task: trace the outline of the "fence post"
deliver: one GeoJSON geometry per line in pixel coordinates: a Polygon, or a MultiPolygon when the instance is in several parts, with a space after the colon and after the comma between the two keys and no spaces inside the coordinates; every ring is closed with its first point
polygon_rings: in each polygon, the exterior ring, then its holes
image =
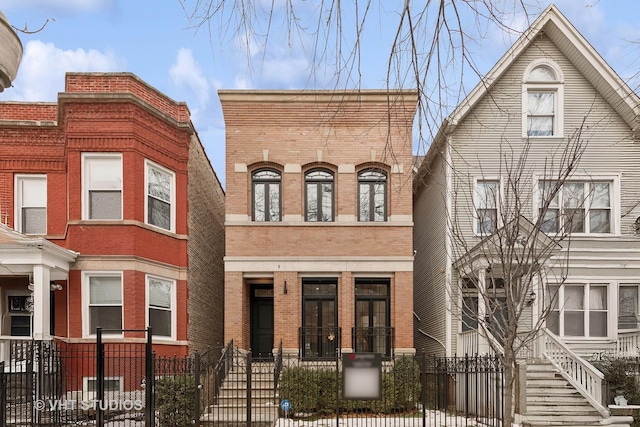
{"type": "Polygon", "coordinates": [[[339,368],[340,370],[339,359],[339,352],[340,350],[339,345],[337,349],[336,347],[336,370],[335,368],[336,376],[336,426],[340,425],[339,424],[339,408],[340,404],[339,399],[339,392],[340,386],[339,381],[340,377],[340,373],[339,368]]]}
{"type": "Polygon", "coordinates": [[[147,334],[147,338],[145,348],[145,385],[146,383],[145,392],[145,426],[155,426],[154,393],[155,393],[154,386],[154,354],[152,350],[152,327],[148,327],[146,332],[147,334]]]}
{"type": "Polygon", "coordinates": [[[251,425],[252,411],[252,393],[251,389],[252,375],[252,351],[248,351],[246,358],[246,369],[247,385],[246,390],[247,388],[246,397],[247,404],[246,413],[246,425],[249,426],[251,425]]]}
{"type": "Polygon", "coordinates": [[[194,377],[195,391],[194,414],[194,427],[200,427],[200,401],[201,389],[202,387],[200,383],[200,364],[201,362],[199,353],[196,349],[194,356],[194,377]]]}
{"type": "Polygon", "coordinates": [[[469,391],[470,393],[469,386],[469,358],[468,354],[465,354],[465,362],[464,366],[465,374],[465,398],[464,396],[465,402],[465,417],[468,417],[469,413],[469,391]]]}
{"type": "Polygon", "coordinates": [[[6,379],[4,367],[4,362],[0,362],[0,427],[5,427],[6,425],[6,379]]]}
{"type": "Polygon", "coordinates": [[[102,328],[97,326],[96,331],[96,382],[97,390],[96,425],[99,427],[104,427],[104,422],[103,404],[104,396],[104,349],[102,341],[102,328]]]}

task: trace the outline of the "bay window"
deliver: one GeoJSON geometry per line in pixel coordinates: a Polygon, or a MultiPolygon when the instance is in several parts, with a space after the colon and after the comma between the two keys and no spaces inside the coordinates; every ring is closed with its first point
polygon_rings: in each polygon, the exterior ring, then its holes
{"type": "Polygon", "coordinates": [[[160,166],[147,161],[146,164],[146,196],[145,201],[146,219],[146,223],[158,227],[171,231],[175,231],[175,178],[174,173],[160,166]]]}

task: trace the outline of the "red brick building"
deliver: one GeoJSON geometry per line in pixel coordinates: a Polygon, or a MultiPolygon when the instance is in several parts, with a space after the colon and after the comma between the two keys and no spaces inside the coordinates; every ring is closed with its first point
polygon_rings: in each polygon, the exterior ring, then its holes
{"type": "MultiPolygon", "coordinates": [[[[156,353],[183,355],[192,350],[217,345],[223,341],[223,309],[224,193],[195,131],[186,104],[174,101],[129,73],[69,73],[57,103],[0,102],[0,342],[6,359],[7,342],[24,337],[47,340],[53,337],[72,343],[95,342],[96,327],[115,330],[152,328],[156,353]]],[[[140,341],[144,333],[104,332],[111,341],[140,341]]]]}
{"type": "Polygon", "coordinates": [[[226,127],[226,173],[225,340],[253,353],[254,357],[270,356],[281,341],[284,352],[307,358],[333,358],[337,351],[378,352],[387,355],[414,352],[413,340],[412,147],[412,127],[417,104],[417,91],[360,91],[356,92],[310,91],[226,91],[219,91],[226,127]]]}

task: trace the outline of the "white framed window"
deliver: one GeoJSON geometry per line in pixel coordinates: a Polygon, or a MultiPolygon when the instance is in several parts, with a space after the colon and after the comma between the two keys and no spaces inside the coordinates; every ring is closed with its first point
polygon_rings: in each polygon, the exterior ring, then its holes
{"type": "Polygon", "coordinates": [[[118,153],[84,153],[82,157],[83,191],[83,219],[96,220],[122,220],[123,193],[122,189],[123,181],[122,155],[118,153]]]}
{"type": "Polygon", "coordinates": [[[560,286],[549,286],[549,294],[552,299],[551,310],[546,320],[548,328],[558,336],[570,337],[608,337],[608,327],[609,287],[607,283],[585,283],[583,284],[567,284],[560,286]]]}
{"type": "Polygon", "coordinates": [[[540,223],[542,232],[550,234],[563,233],[610,234],[615,232],[614,216],[614,180],[593,178],[589,180],[576,180],[566,181],[560,185],[555,181],[541,179],[538,183],[538,215],[543,217],[540,223]]]}
{"type": "Polygon", "coordinates": [[[103,334],[116,335],[122,335],[122,333],[117,331],[123,329],[123,276],[121,272],[85,272],[83,275],[83,293],[84,313],[83,332],[84,336],[96,336],[96,327],[100,327],[104,330],[103,334]]]}
{"type": "Polygon", "coordinates": [[[43,235],[47,234],[47,175],[15,175],[15,220],[16,230],[24,234],[43,235]]]}
{"type": "Polygon", "coordinates": [[[618,329],[640,329],[640,315],[639,284],[620,284],[618,291],[618,329]]]}
{"type": "Polygon", "coordinates": [[[531,63],[525,71],[523,82],[522,101],[523,120],[522,118],[523,137],[563,137],[563,75],[559,66],[554,62],[547,59],[539,59],[531,63]]]}
{"type": "Polygon", "coordinates": [[[172,339],[176,339],[176,281],[148,275],[146,279],[147,285],[147,325],[152,328],[152,335],[155,337],[163,337],[172,339]]]}
{"type": "Polygon", "coordinates": [[[159,227],[169,231],[175,231],[175,174],[167,169],[147,160],[145,163],[145,187],[146,191],[145,204],[145,220],[147,224],[159,227]]]}
{"type": "Polygon", "coordinates": [[[475,181],[474,202],[474,213],[475,217],[474,228],[474,232],[479,235],[489,235],[495,233],[498,227],[499,215],[499,201],[500,181],[496,179],[483,179],[475,181]]]}

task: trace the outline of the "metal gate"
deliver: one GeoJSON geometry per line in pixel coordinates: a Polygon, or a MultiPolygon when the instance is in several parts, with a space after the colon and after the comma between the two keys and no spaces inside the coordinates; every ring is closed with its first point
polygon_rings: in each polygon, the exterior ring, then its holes
{"type": "Polygon", "coordinates": [[[9,360],[5,362],[0,370],[0,427],[13,425],[28,426],[50,425],[54,426],[91,424],[102,427],[108,422],[116,421],[120,427],[139,426],[141,422],[148,426],[155,426],[154,392],[154,357],[152,351],[151,330],[105,330],[97,328],[96,343],[70,343],[59,341],[9,340],[9,360]],[[104,342],[105,334],[125,333],[139,334],[140,342],[104,342]]]}

